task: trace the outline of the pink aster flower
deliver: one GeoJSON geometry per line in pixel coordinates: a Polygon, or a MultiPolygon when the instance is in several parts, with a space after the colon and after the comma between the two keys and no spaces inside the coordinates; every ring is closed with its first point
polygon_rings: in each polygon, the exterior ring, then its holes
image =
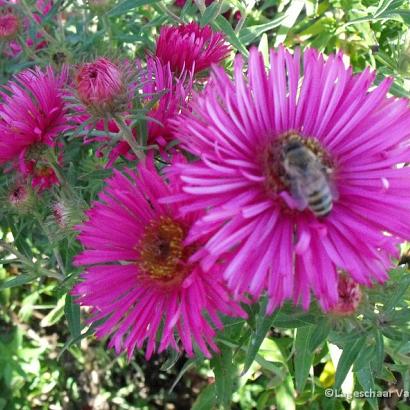
{"type": "Polygon", "coordinates": [[[91,113],[99,117],[105,117],[110,114],[118,112],[123,112],[129,101],[130,96],[126,76],[126,70],[120,66],[103,57],[101,57],[90,63],[85,63],[78,68],[75,78],[75,87],[79,98],[91,113]]]}
{"type": "Polygon", "coordinates": [[[140,163],[136,172],[127,170],[125,175],[116,171],[92,209],[88,211],[88,221],[79,227],[80,233],[79,238],[86,250],[76,258],[76,265],[89,265],[82,277],[83,281],[72,290],[82,305],[92,307],[93,315],[89,322],[105,319],[104,323],[97,325],[97,337],[111,336],[110,347],[115,347],[117,352],[126,351],[131,358],[135,348],[141,349],[146,341],[146,358],[150,357],[154,352],[161,352],[170,347],[177,350],[183,349],[189,356],[193,355],[194,344],[207,356],[218,349],[214,341],[215,329],[223,326],[218,314],[246,316],[240,307],[232,302],[222,283],[218,265],[208,271],[203,271],[198,263],[189,263],[189,257],[200,243],[195,243],[185,247],[184,240],[197,215],[180,218],[176,205],[164,205],[157,203],[159,198],[178,191],[178,184],[166,184],[157,173],[152,162],[148,159],[147,164],[140,163]]]}
{"type": "Polygon", "coordinates": [[[49,147],[56,147],[58,135],[68,129],[65,106],[63,101],[62,88],[66,80],[66,71],[57,76],[49,66],[44,72],[38,68],[31,70],[26,70],[19,74],[5,86],[0,94],[0,164],[8,163],[17,168],[23,175],[33,177],[33,186],[47,187],[51,184],[57,182],[53,170],[47,165],[47,161],[44,156],[49,147]]]}
{"type": "Polygon", "coordinates": [[[326,59],[314,49],[305,50],[302,66],[299,50],[292,54],[283,48],[270,52],[270,70],[266,70],[262,56],[254,49],[250,51],[248,74],[244,76],[242,58],[235,60],[233,81],[221,68],[215,68],[211,83],[203,95],[199,95],[191,106],[193,112],[180,117],[176,124],[183,147],[201,159],[189,164],[176,164],[174,170],[184,183],[183,194],[173,200],[184,199],[188,204],[180,208],[185,212],[206,208],[209,212],[194,225],[186,243],[211,235],[205,246],[208,256],[201,255],[203,269],[208,269],[226,251],[232,251],[223,274],[229,286],[236,294],[247,292],[257,298],[266,290],[270,299],[269,312],[290,298],[308,308],[312,291],[325,311],[338,302],[338,275],[344,271],[360,284],[370,286],[373,281],[384,282],[387,278],[387,271],[392,265],[391,259],[398,256],[397,244],[410,237],[410,221],[408,217],[410,202],[410,168],[397,166],[410,160],[409,142],[410,113],[408,100],[385,96],[393,80],[385,79],[378,87],[370,89],[376,75],[368,69],[359,74],[353,74],[343,63],[341,54],[331,55],[326,59]]]}
{"type": "Polygon", "coordinates": [[[230,51],[230,47],[226,44],[222,33],[213,31],[210,26],[200,27],[197,23],[193,22],[188,24],[180,25],[178,27],[166,26],[161,29],[156,44],[156,55],[161,61],[164,64],[170,63],[171,70],[177,73],[181,73],[184,69],[197,73],[210,68],[212,64],[217,64],[227,57],[230,51]]]}

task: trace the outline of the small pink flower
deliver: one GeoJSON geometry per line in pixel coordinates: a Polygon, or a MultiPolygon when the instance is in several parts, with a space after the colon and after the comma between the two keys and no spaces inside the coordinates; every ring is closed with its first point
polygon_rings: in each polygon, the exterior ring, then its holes
{"type": "Polygon", "coordinates": [[[49,66],[44,72],[39,69],[27,70],[15,76],[15,79],[4,85],[4,91],[0,93],[0,164],[8,163],[19,170],[22,174],[33,178],[33,186],[48,187],[57,181],[52,169],[47,165],[46,152],[50,147],[56,147],[58,135],[69,129],[63,97],[62,87],[65,83],[67,76],[66,70],[60,75],[56,75],[49,66]]]}
{"type": "Polygon", "coordinates": [[[340,316],[347,316],[351,315],[355,313],[360,303],[362,298],[362,293],[359,284],[352,279],[352,278],[345,275],[339,275],[338,280],[338,302],[329,310],[333,313],[340,316]]]}
{"type": "Polygon", "coordinates": [[[117,65],[103,57],[101,57],[93,62],[84,64],[79,67],[76,73],[75,80],[75,87],[79,98],[91,113],[95,114],[100,117],[105,117],[111,114],[124,111],[129,99],[129,95],[124,68],[117,65]]]}
{"type": "Polygon", "coordinates": [[[164,64],[170,63],[171,70],[177,73],[181,73],[185,70],[192,71],[197,73],[210,68],[212,64],[216,64],[220,62],[228,56],[230,52],[230,47],[226,44],[222,33],[213,31],[210,26],[200,27],[197,23],[193,22],[188,24],[180,25],[178,27],[166,26],[161,29],[156,44],[156,55],[161,61],[164,64]]]}
{"type": "Polygon", "coordinates": [[[81,233],[78,238],[86,249],[75,260],[76,265],[88,265],[87,270],[81,276],[83,281],[74,287],[73,293],[81,305],[92,307],[91,323],[103,320],[97,327],[97,337],[111,336],[109,347],[114,347],[117,353],[127,351],[129,359],[136,348],[141,350],[146,342],[146,357],[150,358],[154,352],[161,352],[170,347],[176,350],[182,350],[192,357],[194,353],[194,348],[198,348],[208,358],[211,354],[210,350],[219,351],[214,339],[216,334],[214,327],[222,329],[219,313],[236,316],[246,317],[245,312],[231,299],[222,282],[218,265],[205,272],[198,263],[189,263],[190,256],[200,244],[185,245],[185,238],[197,215],[181,218],[177,207],[173,205],[163,205],[158,202],[158,198],[179,192],[179,185],[173,182],[166,184],[158,174],[151,159],[147,159],[147,164],[140,163],[136,171],[126,170],[124,175],[115,170],[98,200],[88,212],[88,221],[78,227],[81,233]]]}

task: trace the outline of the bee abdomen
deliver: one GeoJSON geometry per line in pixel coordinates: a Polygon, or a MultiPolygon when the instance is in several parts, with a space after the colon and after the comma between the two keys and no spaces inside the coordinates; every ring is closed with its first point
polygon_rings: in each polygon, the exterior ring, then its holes
{"type": "Polygon", "coordinates": [[[311,193],[308,197],[308,202],[309,208],[316,216],[320,216],[322,217],[328,215],[332,209],[333,205],[332,194],[331,196],[330,190],[326,188],[320,191],[315,191],[311,193]]]}

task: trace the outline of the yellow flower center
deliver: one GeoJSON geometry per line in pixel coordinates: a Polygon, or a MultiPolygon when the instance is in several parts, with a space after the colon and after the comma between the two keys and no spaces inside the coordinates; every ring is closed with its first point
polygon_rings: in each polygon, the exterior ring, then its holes
{"type": "Polygon", "coordinates": [[[180,279],[184,277],[187,272],[187,266],[186,261],[192,253],[192,247],[187,247],[183,244],[186,234],[186,230],[181,224],[166,216],[161,216],[159,219],[151,221],[147,226],[141,240],[137,246],[139,253],[139,257],[136,263],[139,266],[140,270],[151,278],[166,282],[180,279]]]}

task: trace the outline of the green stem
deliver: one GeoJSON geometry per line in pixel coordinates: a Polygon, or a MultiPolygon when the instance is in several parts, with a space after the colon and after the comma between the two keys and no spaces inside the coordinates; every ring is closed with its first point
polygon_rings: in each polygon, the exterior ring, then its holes
{"type": "Polygon", "coordinates": [[[172,19],[176,22],[180,24],[183,24],[184,22],[182,19],[170,10],[169,10],[165,4],[162,4],[161,2],[156,5],[161,11],[162,11],[166,14],[172,19]]]}
{"type": "MultiPolygon", "coordinates": [[[[53,246],[53,252],[57,262],[57,264],[62,273],[61,277],[65,278],[66,274],[64,266],[61,255],[58,248],[55,246],[53,246]]],[[[47,238],[51,245],[53,242],[49,231],[47,227],[44,223],[40,214],[36,212],[35,211],[35,215],[39,224],[47,238]]]]}
{"type": "Polygon", "coordinates": [[[113,118],[120,130],[123,138],[130,146],[132,150],[140,161],[142,161],[143,160],[145,156],[136,142],[131,130],[122,117],[118,115],[119,116],[114,116],[113,118]]]}

